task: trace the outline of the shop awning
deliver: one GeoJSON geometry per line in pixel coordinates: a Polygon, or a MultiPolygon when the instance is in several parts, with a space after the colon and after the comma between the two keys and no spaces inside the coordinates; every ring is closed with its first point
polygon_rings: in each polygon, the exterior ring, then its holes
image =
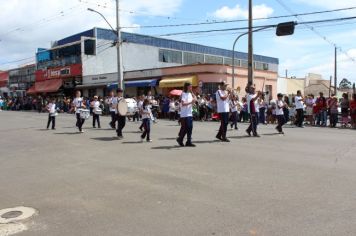
{"type": "Polygon", "coordinates": [[[26,93],[29,94],[36,94],[37,93],[35,89],[35,85],[34,85],[28,89],[26,93]]]}
{"type": "Polygon", "coordinates": [[[190,83],[191,83],[193,87],[199,86],[198,85],[198,81],[197,76],[189,76],[187,77],[175,77],[171,78],[167,77],[164,78],[160,81],[159,86],[161,88],[170,88],[183,87],[185,83],[189,82],[190,83]]]}
{"type": "MultiPolygon", "coordinates": [[[[125,81],[124,84],[125,88],[134,87],[153,87],[157,86],[158,79],[152,79],[148,80],[143,80],[129,81],[125,81]]],[[[112,84],[108,84],[107,87],[108,90],[114,90],[118,88],[118,83],[110,83],[112,84]]]]}
{"type": "Polygon", "coordinates": [[[30,90],[30,93],[50,93],[57,92],[62,85],[63,83],[64,82],[60,79],[55,79],[51,80],[47,80],[39,82],[35,82],[35,85],[29,89],[28,94],[30,90]]]}

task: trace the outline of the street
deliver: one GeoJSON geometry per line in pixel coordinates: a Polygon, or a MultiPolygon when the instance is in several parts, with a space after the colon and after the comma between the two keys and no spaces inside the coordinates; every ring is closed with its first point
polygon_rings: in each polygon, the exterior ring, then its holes
{"type": "Polygon", "coordinates": [[[74,115],[60,114],[56,119],[56,130],[45,130],[48,114],[29,112],[0,112],[0,119],[0,209],[21,206],[32,207],[39,212],[26,223],[28,229],[19,234],[26,236],[61,236],[65,235],[86,236],[150,235],[155,236],[195,235],[320,236],[333,235],[337,236],[356,235],[356,134],[354,130],[307,127],[303,129],[286,125],[283,136],[276,133],[275,125],[259,126],[260,138],[247,137],[245,131],[247,124],[239,124],[239,131],[228,130],[229,143],[222,143],[215,139],[219,122],[194,122],[193,141],[198,147],[179,147],[175,140],[179,130],[177,122],[162,120],[152,126],[151,136],[153,143],[140,143],[139,123],[126,122],[123,140],[117,140],[115,131],[109,128],[109,117],[101,117],[102,129],[91,129],[91,119],[84,124],[84,135],[77,132],[74,115]]]}

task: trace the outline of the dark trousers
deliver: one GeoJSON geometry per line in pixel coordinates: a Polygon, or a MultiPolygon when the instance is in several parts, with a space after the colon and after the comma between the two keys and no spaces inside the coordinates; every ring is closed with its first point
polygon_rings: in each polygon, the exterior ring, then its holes
{"type": "Polygon", "coordinates": [[[146,136],[147,141],[150,140],[150,120],[149,118],[145,118],[144,120],[143,118],[143,125],[144,131],[141,136],[141,137],[143,140],[146,136]]]}
{"type": "Polygon", "coordinates": [[[175,121],[175,119],[176,113],[174,112],[169,112],[169,120],[171,120],[175,121]]]}
{"type": "Polygon", "coordinates": [[[266,109],[267,108],[263,107],[259,109],[259,122],[263,124],[267,123],[266,122],[266,117],[265,113],[266,109]]]}
{"type": "Polygon", "coordinates": [[[179,136],[178,140],[182,142],[186,134],[187,136],[187,143],[191,143],[192,138],[193,122],[193,117],[182,117],[184,118],[180,118],[181,130],[180,128],[179,136]]]}
{"type": "Polygon", "coordinates": [[[115,111],[110,111],[111,119],[111,120],[110,124],[111,128],[115,129],[116,120],[117,118],[117,113],[116,115],[115,111]]]}
{"type": "Polygon", "coordinates": [[[247,130],[245,130],[249,133],[251,133],[252,131],[253,135],[257,135],[257,129],[258,121],[258,117],[256,113],[251,113],[250,116],[250,124],[247,130]]]}
{"type": "Polygon", "coordinates": [[[97,114],[93,113],[93,127],[97,126],[96,125],[96,121],[97,122],[99,129],[101,127],[100,124],[100,116],[97,114]]]}
{"type": "Polygon", "coordinates": [[[122,116],[118,115],[117,118],[118,123],[117,130],[116,129],[117,135],[118,137],[123,136],[122,133],[122,131],[126,124],[126,116],[122,116]]]}
{"type": "Polygon", "coordinates": [[[338,114],[336,113],[331,113],[330,116],[330,126],[332,127],[336,127],[338,120],[338,114]]]}
{"type": "Polygon", "coordinates": [[[238,115],[237,111],[233,112],[231,114],[231,129],[234,125],[235,129],[237,129],[237,125],[238,115]]]}
{"type": "Polygon", "coordinates": [[[221,122],[220,127],[218,132],[217,137],[219,137],[223,139],[226,139],[227,128],[228,124],[229,113],[227,112],[222,112],[224,113],[219,113],[221,122]]]}
{"type": "Polygon", "coordinates": [[[304,116],[304,110],[302,109],[296,109],[297,114],[296,119],[296,124],[298,127],[302,127],[303,126],[304,116]]]}
{"type": "Polygon", "coordinates": [[[284,109],[283,107],[284,119],[285,117],[285,122],[286,124],[289,120],[289,109],[285,107],[284,109]]]}
{"type": "Polygon", "coordinates": [[[77,118],[76,126],[78,127],[79,131],[82,131],[82,127],[85,121],[85,119],[83,119],[80,117],[80,113],[76,113],[76,120],[77,118]]]}
{"type": "Polygon", "coordinates": [[[55,116],[52,116],[49,114],[47,126],[47,130],[52,122],[52,129],[55,129],[55,116]]]}
{"type": "Polygon", "coordinates": [[[283,132],[282,127],[286,122],[284,115],[277,115],[278,124],[276,128],[278,131],[279,132],[283,132]]]}

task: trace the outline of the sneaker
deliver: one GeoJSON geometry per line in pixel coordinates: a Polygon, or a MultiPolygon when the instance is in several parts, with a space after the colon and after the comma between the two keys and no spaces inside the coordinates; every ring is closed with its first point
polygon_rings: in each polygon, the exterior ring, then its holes
{"type": "Polygon", "coordinates": [[[56,128],[52,128],[52,130],[56,130],[56,128]]]}
{"type": "Polygon", "coordinates": [[[84,131],[82,130],[80,131],[78,132],[80,133],[84,133],[84,131]]]}
{"type": "Polygon", "coordinates": [[[181,140],[180,141],[178,137],[176,140],[178,144],[182,147],[184,147],[184,145],[182,141],[181,140]]]}
{"type": "Polygon", "coordinates": [[[96,128],[94,125],[93,128],[96,128]]]}
{"type": "Polygon", "coordinates": [[[143,144],[144,138],[141,137],[140,140],[141,144],[142,142],[143,144]]]}
{"type": "Polygon", "coordinates": [[[257,134],[253,134],[254,137],[260,137],[260,135],[256,133],[257,134]]]}
{"type": "Polygon", "coordinates": [[[220,141],[224,142],[230,142],[230,140],[226,138],[225,138],[220,141]]]}
{"type": "Polygon", "coordinates": [[[238,127],[233,128],[236,130],[238,130],[238,127]]]}
{"type": "Polygon", "coordinates": [[[216,137],[216,138],[221,141],[223,140],[221,136],[220,138],[217,134],[216,137]]]}
{"type": "Polygon", "coordinates": [[[247,129],[246,132],[249,137],[250,135],[251,137],[251,131],[250,133],[247,129]]]}
{"type": "Polygon", "coordinates": [[[152,140],[150,139],[148,140],[146,141],[148,142],[152,142],[152,140]]]}
{"type": "Polygon", "coordinates": [[[99,129],[101,129],[101,126],[98,126],[99,129]]]}
{"type": "Polygon", "coordinates": [[[280,132],[278,133],[280,134],[284,134],[284,132],[282,131],[280,132]]]}
{"type": "Polygon", "coordinates": [[[123,136],[118,136],[116,137],[120,140],[123,139],[123,136]]]}
{"type": "Polygon", "coordinates": [[[196,147],[196,145],[190,142],[187,142],[185,146],[188,147],[196,147]]]}

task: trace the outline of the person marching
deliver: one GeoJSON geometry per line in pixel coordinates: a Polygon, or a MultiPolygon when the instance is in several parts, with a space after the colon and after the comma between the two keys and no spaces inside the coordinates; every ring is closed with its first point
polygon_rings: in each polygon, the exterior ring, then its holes
{"type": "Polygon", "coordinates": [[[96,128],[96,123],[98,124],[98,128],[101,128],[100,123],[100,113],[101,115],[100,102],[98,100],[98,96],[94,96],[94,100],[92,101],[91,106],[93,110],[93,128],[96,128]]]}
{"type": "Polygon", "coordinates": [[[248,112],[250,116],[250,124],[247,130],[246,131],[249,136],[251,136],[251,132],[252,132],[254,137],[260,137],[257,132],[258,117],[256,113],[257,112],[255,106],[255,101],[261,96],[261,92],[259,91],[256,95],[255,90],[255,86],[249,83],[246,88],[245,90],[247,94],[247,104],[248,112]]]}
{"type": "Polygon", "coordinates": [[[72,106],[76,114],[76,118],[77,120],[76,125],[78,128],[80,133],[84,133],[84,130],[83,132],[82,127],[85,121],[85,119],[82,119],[80,115],[80,110],[81,108],[85,109],[86,108],[84,99],[81,97],[81,93],[78,89],[78,91],[76,91],[76,98],[73,99],[72,106]]]}
{"type": "Polygon", "coordinates": [[[117,96],[116,100],[114,100],[113,106],[115,107],[116,111],[118,124],[116,132],[119,139],[123,139],[123,136],[122,131],[126,124],[126,116],[122,116],[119,112],[118,109],[118,105],[120,101],[124,99],[123,95],[123,91],[122,89],[118,89],[117,92],[117,96]]]}
{"type": "Polygon", "coordinates": [[[302,95],[300,89],[299,91],[298,89],[297,94],[295,97],[295,101],[296,111],[297,113],[296,120],[295,124],[297,127],[304,128],[303,124],[304,120],[304,99],[302,95]]]}
{"type": "Polygon", "coordinates": [[[143,126],[144,130],[141,136],[141,141],[142,143],[146,136],[147,143],[148,142],[152,142],[152,140],[150,138],[150,132],[151,122],[150,122],[153,117],[150,107],[150,101],[147,99],[145,99],[143,103],[141,111],[143,126]]]}
{"type": "Polygon", "coordinates": [[[180,146],[184,146],[183,140],[184,140],[185,135],[187,135],[187,141],[185,145],[185,146],[190,147],[195,147],[195,146],[192,142],[193,119],[192,109],[193,105],[196,101],[196,97],[195,96],[192,92],[192,85],[189,83],[185,83],[184,86],[183,91],[181,95],[180,102],[181,106],[180,115],[180,122],[181,128],[179,133],[179,137],[176,140],[180,146]]]}
{"type": "Polygon", "coordinates": [[[47,106],[47,110],[49,113],[47,125],[47,129],[49,129],[50,124],[52,123],[52,130],[55,130],[55,118],[57,114],[56,107],[55,99],[53,98],[52,98],[50,103],[47,106]]]}
{"type": "Polygon", "coordinates": [[[286,108],[286,104],[283,100],[283,94],[279,93],[277,96],[276,107],[276,113],[278,124],[276,127],[276,129],[279,133],[280,134],[284,134],[282,127],[286,122],[283,109],[284,109],[285,106],[286,108]]]}
{"type": "Polygon", "coordinates": [[[226,90],[227,86],[226,82],[221,82],[220,84],[220,88],[216,93],[217,111],[219,114],[221,122],[219,130],[216,136],[216,138],[224,142],[230,142],[230,140],[226,137],[229,118],[229,112],[230,108],[229,104],[229,100],[230,92],[226,90]]]}
{"type": "Polygon", "coordinates": [[[110,96],[106,101],[109,106],[109,109],[111,117],[111,122],[109,124],[112,129],[116,129],[115,125],[116,123],[116,108],[113,107],[113,101],[116,100],[116,99],[114,91],[112,91],[110,92],[110,96]]]}
{"type": "Polygon", "coordinates": [[[230,101],[231,118],[231,128],[232,130],[233,126],[236,131],[238,129],[237,125],[238,117],[238,100],[236,95],[233,95],[231,100],[230,101]]]}

